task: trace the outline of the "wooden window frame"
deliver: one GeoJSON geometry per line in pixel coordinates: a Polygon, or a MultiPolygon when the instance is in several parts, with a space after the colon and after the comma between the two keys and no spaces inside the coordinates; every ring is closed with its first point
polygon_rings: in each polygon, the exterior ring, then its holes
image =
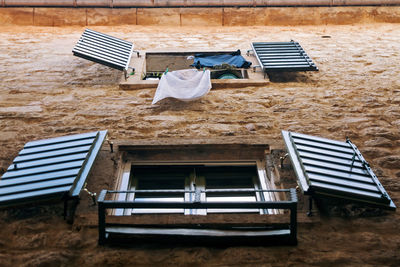
{"type": "MultiPolygon", "coordinates": [[[[259,189],[263,190],[274,189],[274,185],[268,178],[266,170],[266,164],[265,160],[256,159],[248,160],[167,160],[124,160],[120,169],[116,190],[123,191],[129,191],[137,180],[132,178],[132,169],[135,166],[160,166],[164,165],[171,166],[197,165],[202,166],[255,166],[257,169],[257,180],[253,182],[255,189],[259,189]]],[[[274,201],[279,200],[279,195],[272,192],[257,192],[255,193],[257,201],[274,201]]],[[[118,201],[134,200],[134,193],[120,193],[115,196],[118,201]]],[[[188,215],[207,215],[207,210],[192,209],[190,210],[184,210],[183,214],[188,215]]],[[[117,216],[125,215],[126,216],[132,215],[132,209],[116,209],[113,213],[117,216]]],[[[279,214],[280,210],[272,209],[264,210],[260,209],[259,214],[279,214]]],[[[193,193],[184,193],[184,201],[189,201],[193,197],[193,193]]],[[[189,190],[193,189],[193,185],[185,181],[185,190],[189,190]]],[[[163,213],[174,214],[170,213],[155,210],[149,214],[159,214],[163,213]]],[[[201,201],[205,201],[206,197],[205,193],[201,193],[201,201]]],[[[228,212],[231,213],[239,213],[239,211],[235,212],[228,212]]]]}

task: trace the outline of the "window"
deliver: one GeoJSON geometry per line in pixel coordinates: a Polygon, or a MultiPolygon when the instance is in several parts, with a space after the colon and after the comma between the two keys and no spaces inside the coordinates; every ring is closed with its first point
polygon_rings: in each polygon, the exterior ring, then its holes
{"type": "Polygon", "coordinates": [[[292,243],[296,243],[297,200],[295,189],[276,189],[274,184],[280,180],[267,144],[214,144],[206,139],[197,144],[177,144],[171,145],[148,143],[129,143],[118,147],[120,158],[115,190],[102,190],[98,198],[99,218],[99,243],[103,244],[108,239],[125,235],[135,238],[165,236],[178,239],[182,238],[190,241],[208,239],[214,243],[216,239],[227,242],[258,240],[263,243],[267,239],[275,240],[279,237],[292,243]]]}
{"type": "MultiPolygon", "coordinates": [[[[147,161],[149,162],[126,162],[122,176],[121,185],[119,189],[123,191],[137,191],[134,193],[120,193],[118,199],[121,200],[129,200],[137,202],[191,202],[195,200],[210,202],[239,202],[272,201],[278,199],[277,195],[271,192],[261,192],[257,190],[264,190],[273,189],[272,185],[267,178],[265,168],[265,162],[258,160],[252,161],[217,161],[199,162],[195,161],[157,162],[147,161]]],[[[278,213],[278,210],[250,209],[150,209],[136,208],[132,209],[117,210],[115,215],[122,215],[156,213],[170,213],[190,215],[206,215],[212,213],[248,213],[271,214],[278,213]]]]}

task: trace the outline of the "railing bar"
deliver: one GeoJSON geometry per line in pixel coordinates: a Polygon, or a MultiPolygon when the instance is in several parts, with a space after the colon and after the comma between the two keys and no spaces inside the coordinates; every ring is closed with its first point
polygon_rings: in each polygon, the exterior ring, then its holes
{"type": "MultiPolygon", "coordinates": [[[[210,193],[225,192],[229,193],[230,192],[290,192],[290,190],[288,189],[208,189],[204,190],[201,190],[201,193],[210,193]]],[[[118,191],[112,190],[106,192],[108,193],[194,193],[197,191],[191,190],[181,190],[177,189],[179,190],[134,190],[118,191]]]]}
{"type": "Polygon", "coordinates": [[[146,208],[150,209],[171,208],[189,208],[193,209],[216,208],[226,209],[233,208],[252,208],[263,209],[267,208],[286,209],[290,209],[295,202],[289,201],[262,202],[241,202],[237,203],[233,202],[173,202],[132,202],[110,201],[104,201],[102,204],[104,208],[108,209],[117,208],[146,208]]]}

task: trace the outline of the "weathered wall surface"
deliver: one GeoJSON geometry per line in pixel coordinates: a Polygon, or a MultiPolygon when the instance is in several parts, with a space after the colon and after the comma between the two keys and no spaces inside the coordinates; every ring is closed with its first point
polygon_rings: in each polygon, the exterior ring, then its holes
{"type": "MultiPolygon", "coordinates": [[[[118,87],[121,72],[72,56],[71,51],[85,27],[0,27],[0,167],[3,173],[26,141],[103,129],[109,130],[111,140],[129,139],[136,140],[161,140],[173,138],[231,138],[239,141],[264,138],[279,148],[284,148],[280,133],[282,129],[344,140],[347,135],[358,146],[397,206],[400,202],[400,68],[400,27],[396,24],[356,24],[358,25],[277,27],[266,26],[242,27],[145,27],[141,26],[93,27],[93,29],[132,41],[139,50],[184,48],[203,49],[249,49],[252,41],[287,41],[291,39],[299,41],[320,69],[319,73],[302,73],[271,76],[271,82],[267,87],[213,90],[203,98],[192,102],[166,100],[158,105],[151,106],[154,89],[123,91],[118,87]]],[[[36,209],[0,211],[0,265],[10,266],[143,265],[272,265],[276,266],[301,265],[334,266],[397,266],[400,261],[400,212],[374,217],[337,218],[333,217],[322,218],[319,224],[299,225],[299,245],[295,247],[228,247],[224,248],[138,245],[131,248],[97,247],[97,228],[70,226],[62,220],[62,206],[57,209],[43,208],[36,209]]],[[[114,163],[108,159],[108,147],[105,146],[90,178],[89,189],[98,193],[101,188],[112,188],[114,163]]],[[[94,210],[83,194],[82,205],[94,210]]]]}
{"type": "Polygon", "coordinates": [[[370,6],[364,7],[348,6],[346,7],[270,7],[250,8],[246,7],[238,8],[229,7],[223,8],[120,8],[116,9],[102,8],[48,8],[44,7],[28,8],[0,8],[0,25],[23,25],[46,26],[93,26],[97,25],[112,26],[118,25],[167,26],[240,26],[297,25],[345,24],[378,22],[387,23],[400,23],[400,6],[370,6]]]}

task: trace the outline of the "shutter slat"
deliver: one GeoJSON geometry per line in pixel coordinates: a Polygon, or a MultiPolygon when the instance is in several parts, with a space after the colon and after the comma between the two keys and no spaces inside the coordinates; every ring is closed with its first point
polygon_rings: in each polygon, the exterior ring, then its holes
{"type": "Polygon", "coordinates": [[[56,150],[60,149],[64,149],[74,147],[91,145],[93,143],[94,139],[84,139],[82,140],[72,141],[61,143],[35,147],[29,148],[25,148],[18,154],[21,155],[34,154],[39,153],[56,150]]]}
{"type": "Polygon", "coordinates": [[[19,163],[49,158],[73,154],[86,153],[90,150],[90,145],[86,146],[83,146],[68,148],[61,149],[53,151],[44,152],[32,154],[22,155],[17,156],[14,160],[13,163],[19,163]]]}
{"type": "Polygon", "coordinates": [[[0,184],[0,188],[16,185],[21,184],[27,184],[39,181],[48,180],[58,179],[72,176],[75,177],[79,174],[79,169],[70,169],[68,170],[56,171],[43,174],[31,175],[27,176],[19,177],[15,179],[7,179],[1,180],[0,184]]]}
{"type": "Polygon", "coordinates": [[[83,160],[87,157],[87,153],[79,153],[81,154],[76,154],[64,156],[59,156],[57,157],[44,159],[25,162],[16,164],[16,163],[12,164],[8,169],[8,171],[13,171],[27,168],[31,168],[36,167],[48,165],[60,163],[66,163],[64,162],[83,160]]]}
{"type": "Polygon", "coordinates": [[[27,148],[39,146],[50,145],[54,144],[67,142],[80,140],[85,139],[92,139],[96,137],[97,133],[98,132],[90,132],[92,133],[80,134],[72,135],[54,138],[41,140],[36,141],[32,141],[25,144],[24,148],[27,148]]]}
{"type": "Polygon", "coordinates": [[[301,159],[313,159],[329,163],[338,164],[348,166],[353,165],[353,167],[362,168],[363,168],[363,166],[361,162],[358,159],[353,162],[352,159],[345,159],[334,157],[323,155],[317,154],[301,151],[299,151],[299,155],[303,158],[301,159]]]}
{"type": "Polygon", "coordinates": [[[359,190],[371,191],[377,194],[381,194],[380,193],[376,186],[368,184],[350,181],[342,179],[333,178],[329,177],[323,177],[323,178],[313,176],[315,177],[310,178],[310,180],[317,182],[325,183],[334,185],[339,187],[353,189],[353,188],[359,190]]]}
{"type": "Polygon", "coordinates": [[[46,200],[50,198],[61,197],[69,190],[70,186],[65,186],[61,187],[57,187],[41,190],[29,192],[26,192],[15,194],[3,196],[0,196],[0,203],[4,206],[9,206],[18,205],[19,203],[23,203],[33,201],[37,199],[44,199],[46,200]]]}
{"type": "Polygon", "coordinates": [[[306,166],[317,167],[325,169],[329,169],[339,171],[356,174],[369,176],[368,172],[364,170],[363,166],[360,167],[352,166],[351,163],[347,165],[342,165],[329,163],[319,160],[302,159],[303,164],[306,166]]]}
{"type": "Polygon", "coordinates": [[[42,166],[28,169],[16,170],[6,172],[3,176],[2,179],[6,179],[28,175],[43,173],[51,172],[53,171],[67,169],[80,168],[82,165],[84,161],[80,160],[81,161],[70,162],[58,164],[42,166]]]}
{"type": "Polygon", "coordinates": [[[70,178],[65,178],[48,181],[31,183],[29,184],[20,185],[16,185],[12,187],[2,188],[0,188],[0,197],[6,195],[14,194],[18,193],[22,193],[26,192],[26,193],[38,190],[42,190],[61,186],[65,186],[72,185],[73,181],[74,181],[75,177],[68,177],[70,178]]]}

